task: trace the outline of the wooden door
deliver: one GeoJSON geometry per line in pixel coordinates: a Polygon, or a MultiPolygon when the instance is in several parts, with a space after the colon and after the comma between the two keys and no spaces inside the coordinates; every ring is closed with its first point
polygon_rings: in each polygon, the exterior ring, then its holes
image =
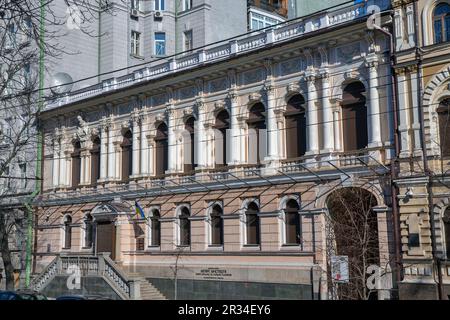
{"type": "Polygon", "coordinates": [[[111,254],[111,259],[115,259],[116,230],[113,222],[108,221],[106,222],[98,222],[96,230],[97,239],[96,241],[97,253],[105,253],[107,252],[111,254]]]}

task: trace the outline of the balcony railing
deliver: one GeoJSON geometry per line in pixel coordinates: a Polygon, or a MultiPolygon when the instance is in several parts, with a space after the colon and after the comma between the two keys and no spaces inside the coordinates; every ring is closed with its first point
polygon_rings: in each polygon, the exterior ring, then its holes
{"type": "Polygon", "coordinates": [[[281,24],[271,28],[255,32],[249,35],[238,37],[231,41],[218,44],[213,46],[207,47],[194,53],[182,54],[170,60],[165,59],[150,63],[147,67],[137,70],[132,73],[116,78],[107,79],[98,84],[56,97],[47,101],[46,106],[46,110],[56,108],[71,103],[94,97],[97,95],[110,91],[128,87],[137,83],[154,80],[179,70],[185,70],[195,68],[202,65],[209,64],[251,51],[257,50],[281,42],[297,38],[314,31],[331,27],[346,23],[364,17],[366,14],[365,2],[331,12],[323,12],[302,19],[281,24]]]}
{"type": "Polygon", "coordinates": [[[69,201],[89,197],[94,197],[98,199],[131,194],[136,192],[151,195],[154,190],[176,190],[185,192],[196,190],[200,187],[208,189],[210,185],[222,186],[230,184],[242,183],[246,184],[251,181],[266,181],[272,178],[278,179],[283,176],[312,175],[317,177],[323,174],[328,174],[333,171],[340,174],[345,170],[352,170],[372,172],[385,172],[389,163],[388,153],[389,147],[382,147],[378,148],[370,148],[349,152],[339,152],[324,154],[316,154],[297,158],[282,160],[277,167],[270,168],[263,165],[236,165],[213,169],[198,169],[194,172],[169,174],[163,176],[134,178],[131,182],[112,182],[95,186],[85,187],[79,189],[67,188],[60,190],[46,190],[36,202],[50,202],[69,201]]]}

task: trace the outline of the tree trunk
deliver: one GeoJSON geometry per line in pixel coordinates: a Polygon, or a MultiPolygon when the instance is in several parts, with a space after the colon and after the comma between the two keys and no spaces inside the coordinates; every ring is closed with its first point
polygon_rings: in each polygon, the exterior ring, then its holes
{"type": "Polygon", "coordinates": [[[5,271],[5,276],[6,290],[14,290],[14,268],[12,264],[11,253],[8,242],[7,226],[6,225],[7,222],[5,218],[4,213],[0,213],[0,247],[1,255],[5,271]]]}

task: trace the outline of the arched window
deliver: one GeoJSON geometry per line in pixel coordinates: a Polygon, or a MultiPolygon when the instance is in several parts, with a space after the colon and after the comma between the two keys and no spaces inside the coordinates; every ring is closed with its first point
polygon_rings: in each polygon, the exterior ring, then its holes
{"type": "Polygon", "coordinates": [[[350,151],[359,150],[367,147],[368,143],[367,118],[366,98],[365,97],[366,90],[364,85],[360,81],[356,82],[352,82],[345,87],[343,94],[342,108],[343,114],[343,126],[344,148],[345,151],[350,151]]]}
{"type": "Polygon", "coordinates": [[[72,167],[72,182],[71,184],[73,188],[74,188],[78,187],[80,183],[81,167],[81,156],[80,154],[81,150],[81,145],[79,141],[74,142],[74,150],[72,154],[71,153],[72,167]]]}
{"type": "Polygon", "coordinates": [[[433,23],[434,35],[435,43],[440,43],[450,41],[450,5],[446,3],[442,3],[437,5],[434,11],[433,18],[433,23]]]}
{"type": "Polygon", "coordinates": [[[150,228],[150,246],[160,246],[161,238],[160,216],[160,213],[158,209],[153,209],[149,220],[150,228]]]}
{"type": "Polygon", "coordinates": [[[179,235],[180,233],[179,245],[182,246],[189,246],[191,243],[191,235],[190,222],[189,218],[190,216],[190,212],[188,208],[184,206],[181,210],[179,217],[179,226],[180,230],[179,235]]]}
{"type": "Polygon", "coordinates": [[[93,185],[97,184],[97,183],[100,178],[100,147],[101,143],[99,137],[96,137],[93,142],[93,146],[91,152],[91,184],[93,185]]]}
{"type": "Polygon", "coordinates": [[[122,181],[125,181],[130,180],[129,179],[132,174],[132,164],[133,160],[132,143],[132,134],[130,130],[129,130],[124,134],[123,139],[121,146],[122,150],[122,181]]]}
{"type": "Polygon", "coordinates": [[[227,131],[230,127],[230,118],[229,114],[226,110],[222,110],[217,114],[214,128],[216,129],[216,133],[215,140],[215,166],[220,167],[227,166],[227,160],[228,156],[227,151],[227,131]]]}
{"type": "Polygon", "coordinates": [[[213,206],[210,216],[211,222],[211,245],[216,246],[220,246],[224,244],[223,229],[223,217],[222,219],[223,211],[221,207],[221,206],[217,204],[213,206]]]}
{"type": "Polygon", "coordinates": [[[450,208],[447,208],[445,211],[443,219],[444,229],[444,236],[445,241],[446,253],[447,260],[450,260],[450,208]]]}
{"type": "Polygon", "coordinates": [[[249,138],[250,140],[248,144],[249,148],[248,152],[250,160],[251,155],[255,155],[257,159],[253,158],[252,160],[256,160],[257,163],[259,163],[264,159],[266,151],[265,150],[265,138],[263,135],[265,131],[266,127],[265,118],[265,108],[264,104],[260,103],[256,103],[250,108],[249,113],[249,117],[247,121],[249,132],[249,138]]]}
{"type": "Polygon", "coordinates": [[[66,215],[64,219],[64,249],[69,249],[71,248],[72,240],[72,218],[70,215],[66,215]]]}
{"type": "Polygon", "coordinates": [[[185,136],[184,147],[184,162],[185,160],[184,167],[184,172],[186,173],[191,172],[195,168],[194,145],[194,128],[195,118],[193,117],[189,117],[185,123],[186,137],[185,136]],[[187,134],[189,134],[189,139],[187,139],[187,134]]]}
{"type": "Polygon", "coordinates": [[[85,234],[84,245],[85,248],[91,248],[93,243],[93,220],[92,215],[88,214],[87,214],[84,219],[85,234]]]}
{"type": "Polygon", "coordinates": [[[305,155],[306,149],[306,120],[304,104],[305,104],[305,100],[302,95],[298,94],[290,98],[287,104],[285,115],[286,131],[285,129],[286,139],[286,155],[288,159],[292,158],[296,158],[305,155]]]}
{"type": "Polygon", "coordinates": [[[440,102],[439,106],[437,109],[439,125],[439,137],[440,139],[439,144],[441,151],[441,156],[450,156],[450,111],[449,113],[450,107],[450,97],[440,102]]]}
{"type": "Polygon", "coordinates": [[[166,123],[161,123],[157,128],[155,140],[156,149],[155,152],[155,157],[156,161],[155,168],[155,172],[156,176],[161,176],[165,174],[166,170],[168,170],[168,129],[166,123]]]}
{"type": "Polygon", "coordinates": [[[285,232],[285,236],[286,244],[300,244],[301,236],[301,231],[299,209],[298,202],[292,199],[287,202],[286,207],[284,211],[285,217],[285,225],[286,229],[285,232]]]}
{"type": "Polygon", "coordinates": [[[260,220],[258,215],[259,209],[258,205],[254,202],[251,202],[248,206],[245,215],[246,215],[245,219],[246,223],[246,239],[247,245],[260,245],[260,220]]]}

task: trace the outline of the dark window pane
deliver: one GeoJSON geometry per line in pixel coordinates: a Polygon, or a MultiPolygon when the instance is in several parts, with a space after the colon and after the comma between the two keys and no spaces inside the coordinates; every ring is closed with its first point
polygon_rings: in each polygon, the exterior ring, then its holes
{"type": "Polygon", "coordinates": [[[435,42],[436,43],[441,43],[443,41],[442,36],[442,22],[439,18],[439,20],[435,20],[434,24],[435,42]]]}
{"type": "Polygon", "coordinates": [[[367,116],[366,99],[364,95],[366,91],[364,85],[360,82],[352,82],[344,88],[342,107],[343,110],[342,117],[344,140],[344,151],[352,151],[362,149],[367,147],[368,143],[367,120],[367,116]]]}
{"type": "Polygon", "coordinates": [[[211,244],[214,245],[223,245],[223,220],[221,216],[223,212],[221,208],[219,208],[221,207],[216,205],[213,209],[212,213],[211,214],[211,244]]]}

